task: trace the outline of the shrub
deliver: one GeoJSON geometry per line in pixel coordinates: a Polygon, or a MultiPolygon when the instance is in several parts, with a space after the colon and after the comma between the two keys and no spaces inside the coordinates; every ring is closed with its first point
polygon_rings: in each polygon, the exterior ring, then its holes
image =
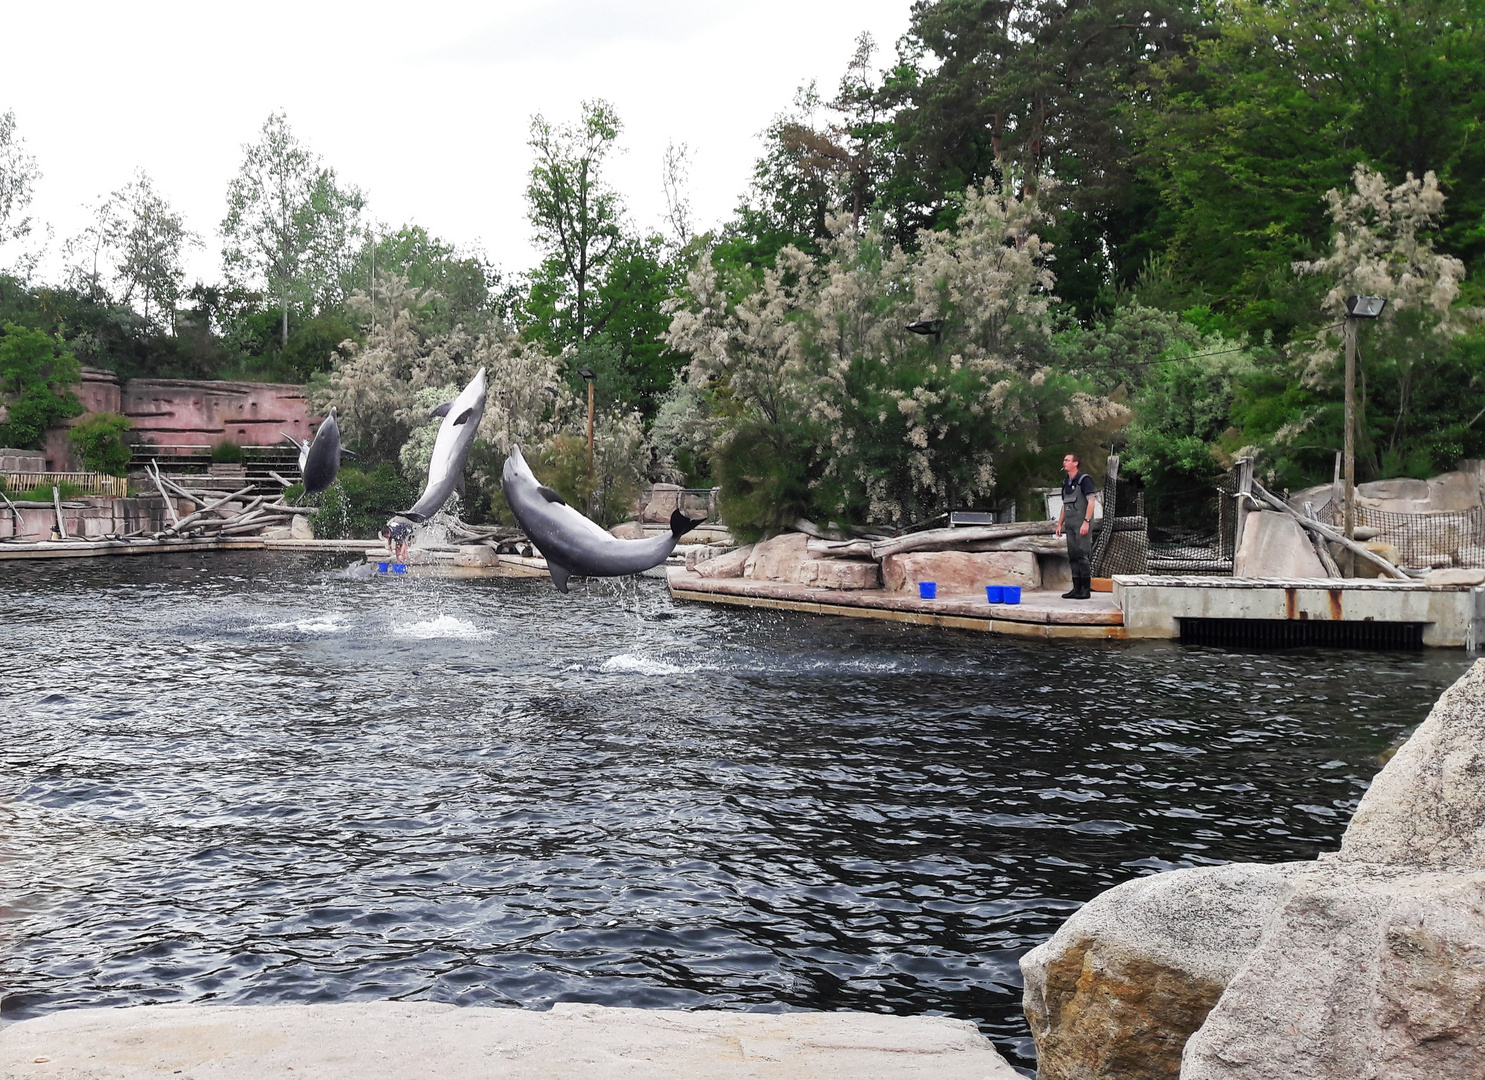
{"type": "MultiPolygon", "coordinates": [[[[312,512],[312,522],[317,538],[375,538],[390,516],[410,507],[417,497],[417,489],[399,476],[390,462],[383,462],[373,470],[342,468],[336,482],[318,497],[318,507],[312,512]]],[[[284,494],[291,499],[298,485],[284,494]]]]}
{"type": "Polygon", "coordinates": [[[132,425],[131,419],[116,413],[104,412],[91,415],[72,428],[70,437],[87,469],[115,476],[126,476],[132,450],[122,436],[132,425]]]}
{"type": "Polygon", "coordinates": [[[243,462],[243,452],[240,446],[230,441],[225,441],[213,447],[211,455],[212,464],[237,464],[243,462]]]}

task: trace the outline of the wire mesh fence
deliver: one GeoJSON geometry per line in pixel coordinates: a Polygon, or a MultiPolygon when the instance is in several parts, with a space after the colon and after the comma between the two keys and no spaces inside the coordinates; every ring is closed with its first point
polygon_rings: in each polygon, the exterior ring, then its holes
{"type": "MultiPolygon", "coordinates": [[[[1356,509],[1357,538],[1389,547],[1394,550],[1379,552],[1401,568],[1419,570],[1450,568],[1485,568],[1485,508],[1475,507],[1464,510],[1417,513],[1399,513],[1358,505],[1356,509]]],[[[1321,521],[1342,522],[1342,516],[1334,502],[1327,502],[1318,512],[1321,521]]]]}

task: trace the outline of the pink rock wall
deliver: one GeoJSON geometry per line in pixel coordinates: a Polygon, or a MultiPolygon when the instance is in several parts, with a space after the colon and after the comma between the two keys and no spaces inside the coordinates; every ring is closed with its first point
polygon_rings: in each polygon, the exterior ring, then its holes
{"type": "Polygon", "coordinates": [[[303,385],[193,380],[133,379],[125,384],[122,391],[123,412],[134,421],[134,430],[162,447],[212,447],[228,441],[243,445],[270,445],[280,441],[284,431],[298,439],[310,436],[320,418],[312,416],[303,385]]]}
{"type": "Polygon", "coordinates": [[[73,388],[86,412],[47,433],[44,447],[45,471],[80,471],[83,467],[72,447],[69,428],[95,412],[120,412],[132,419],[134,431],[159,448],[159,455],[201,451],[228,441],[247,446],[271,445],[280,441],[284,431],[297,439],[311,437],[321,418],[310,413],[305,387],[301,385],[201,380],[133,379],[121,385],[113,372],[84,368],[82,384],[73,388]]]}

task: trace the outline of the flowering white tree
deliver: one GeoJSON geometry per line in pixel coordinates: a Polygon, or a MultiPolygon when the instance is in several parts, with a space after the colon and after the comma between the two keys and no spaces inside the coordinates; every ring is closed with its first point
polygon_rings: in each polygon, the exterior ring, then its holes
{"type": "Polygon", "coordinates": [[[753,292],[725,288],[708,260],[691,271],[686,295],[675,303],[667,343],[688,357],[687,378],[724,396],[732,413],[718,446],[725,501],[756,490],[765,505],[733,506],[733,515],[753,513],[760,529],[777,528],[808,503],[821,512],[882,522],[920,520],[954,504],[1002,498],[1028,483],[1050,441],[1072,441],[1125,420],[1127,410],[1048,368],[1052,278],[1049,247],[1034,230],[1039,215],[1034,201],[971,189],[965,195],[955,230],[921,233],[917,252],[894,247],[871,220],[856,229],[847,216],[832,217],[826,254],[818,261],[787,247],[753,292]]]}

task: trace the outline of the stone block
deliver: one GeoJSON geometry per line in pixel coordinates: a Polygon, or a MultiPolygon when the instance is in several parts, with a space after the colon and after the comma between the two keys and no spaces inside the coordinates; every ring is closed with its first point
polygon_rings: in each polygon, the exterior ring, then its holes
{"type": "Polygon", "coordinates": [[[808,537],[802,533],[786,533],[755,543],[744,568],[743,577],[751,580],[798,581],[801,563],[811,558],[806,548],[808,537]]]}
{"type": "Polygon", "coordinates": [[[983,552],[944,551],[940,552],[914,552],[887,556],[882,562],[882,577],[885,588],[890,592],[915,593],[919,582],[928,581],[937,582],[939,595],[982,593],[986,585],[1004,584],[1033,589],[1041,586],[1038,557],[1030,552],[1001,551],[983,552]]]}
{"type": "Polygon", "coordinates": [[[1453,568],[1431,570],[1423,578],[1424,583],[1430,585],[1473,586],[1485,584],[1485,569],[1453,568]]]}
{"type": "Polygon", "coordinates": [[[673,512],[679,508],[682,488],[678,485],[672,484],[658,483],[653,485],[648,502],[640,514],[639,521],[646,523],[668,523],[673,512]]]}
{"type": "Polygon", "coordinates": [[[304,515],[295,515],[291,523],[291,538],[295,540],[311,540],[315,539],[313,528],[308,517],[304,515]]]}
{"type": "Polygon", "coordinates": [[[740,578],[744,576],[745,568],[753,553],[754,545],[747,545],[696,563],[694,569],[697,574],[704,578],[740,578]]]}
{"type": "Polygon", "coordinates": [[[646,535],[643,524],[638,521],[629,521],[617,525],[608,531],[618,539],[644,539],[646,535]]]}
{"type": "Polygon", "coordinates": [[[499,557],[494,547],[483,544],[476,545],[460,545],[454,556],[453,565],[457,567],[486,567],[498,564],[499,557]]]}
{"type": "Polygon", "coordinates": [[[1275,511],[1252,511],[1247,516],[1241,543],[1234,559],[1233,576],[1239,578],[1262,579],[1320,579],[1328,576],[1305,531],[1291,516],[1275,511]]]}
{"type": "MultiPolygon", "coordinates": [[[[1368,540],[1360,542],[1362,547],[1397,565],[1399,558],[1399,551],[1395,545],[1379,540],[1368,540]]],[[[1359,556],[1355,556],[1355,577],[1360,578],[1382,578],[1383,574],[1381,568],[1359,556]]],[[[1344,562],[1338,558],[1338,563],[1344,567],[1344,562]]]]}
{"type": "Polygon", "coordinates": [[[880,588],[881,583],[880,569],[875,561],[852,560],[831,558],[818,558],[806,561],[800,565],[799,583],[817,588],[851,590],[880,588]]]}
{"type": "Polygon", "coordinates": [[[1055,591],[1068,591],[1071,586],[1070,562],[1065,552],[1061,554],[1040,553],[1036,555],[1042,588],[1055,591]]]}

